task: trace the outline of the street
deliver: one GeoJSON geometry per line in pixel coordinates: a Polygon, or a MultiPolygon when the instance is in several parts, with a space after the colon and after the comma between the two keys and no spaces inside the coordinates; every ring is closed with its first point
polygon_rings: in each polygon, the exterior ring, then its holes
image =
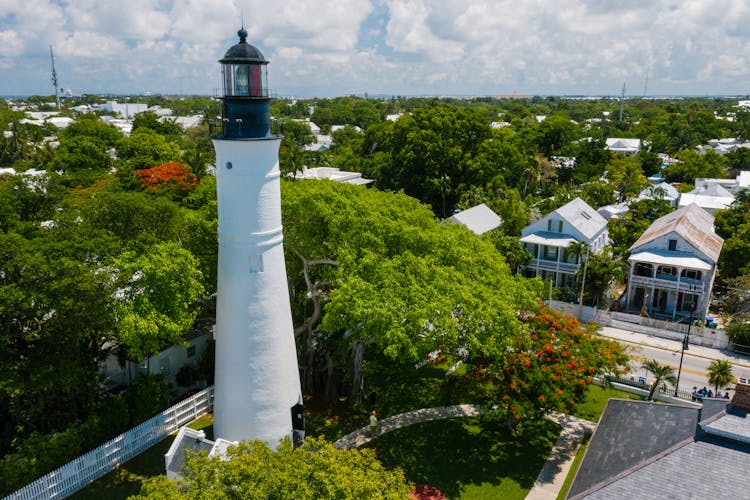
{"type": "MultiPolygon", "coordinates": [[[[641,368],[641,363],[652,358],[662,364],[666,364],[674,368],[676,375],[680,364],[681,342],[664,339],[647,335],[609,327],[604,327],[599,331],[600,335],[616,340],[628,346],[627,352],[632,358],[630,376],[638,377],[643,376],[651,379],[651,375],[641,368]]],[[[705,347],[690,345],[689,349],[685,351],[679,385],[681,389],[688,390],[695,386],[699,388],[705,386],[713,391],[708,382],[708,367],[713,359],[725,359],[732,364],[735,377],[750,378],[750,357],[740,355],[726,351],[705,347]]]]}

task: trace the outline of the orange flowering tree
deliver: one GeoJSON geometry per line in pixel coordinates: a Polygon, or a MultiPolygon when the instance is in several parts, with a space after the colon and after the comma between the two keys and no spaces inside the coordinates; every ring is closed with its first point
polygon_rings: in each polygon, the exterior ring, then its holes
{"type": "Polygon", "coordinates": [[[141,184],[143,188],[169,193],[177,197],[181,197],[186,195],[193,191],[199,180],[190,170],[186,165],[178,162],[170,161],[152,168],[137,170],[133,173],[141,184]]]}
{"type": "Polygon", "coordinates": [[[580,401],[595,376],[617,373],[628,363],[622,346],[585,330],[576,319],[562,315],[547,307],[542,307],[536,312],[519,312],[529,328],[526,334],[518,336],[513,347],[500,358],[481,358],[475,359],[467,381],[479,400],[500,412],[507,426],[514,427],[518,421],[536,416],[547,411],[570,412],[575,404],[580,401]]]}

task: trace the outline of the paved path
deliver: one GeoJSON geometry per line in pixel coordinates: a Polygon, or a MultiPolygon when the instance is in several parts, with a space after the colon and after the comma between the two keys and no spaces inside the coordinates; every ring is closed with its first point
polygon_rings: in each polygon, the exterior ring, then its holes
{"type": "Polygon", "coordinates": [[[579,447],[584,437],[591,434],[595,428],[597,424],[573,416],[556,413],[552,413],[545,417],[559,424],[563,428],[553,448],[547,461],[543,467],[525,500],[553,500],[557,498],[569,471],[579,447]]]}
{"type": "MultiPolygon", "coordinates": [[[[480,416],[482,412],[480,405],[470,405],[460,405],[444,407],[427,408],[400,414],[383,419],[378,422],[378,435],[384,434],[393,430],[418,423],[441,419],[474,416],[480,416]]],[[[374,438],[369,435],[369,425],[339,439],[333,444],[338,448],[357,448],[367,443],[374,438]]]]}
{"type": "MultiPolygon", "coordinates": [[[[562,430],[547,460],[528,495],[526,500],[537,500],[556,499],[574,459],[579,446],[584,437],[592,433],[596,424],[576,417],[552,412],[544,417],[562,426],[562,430]]],[[[427,408],[388,417],[378,422],[378,436],[396,429],[423,422],[441,419],[482,415],[482,408],[478,405],[458,405],[445,407],[427,408]]],[[[375,438],[369,435],[369,426],[365,426],[337,440],[334,444],[337,448],[358,448],[375,438]]]]}

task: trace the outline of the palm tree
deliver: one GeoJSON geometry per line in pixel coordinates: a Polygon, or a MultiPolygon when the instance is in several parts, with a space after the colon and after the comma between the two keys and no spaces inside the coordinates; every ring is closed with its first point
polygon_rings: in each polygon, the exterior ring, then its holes
{"type": "Polygon", "coordinates": [[[657,388],[657,387],[661,386],[664,391],[667,383],[676,387],[677,381],[673,368],[667,365],[660,365],[657,360],[652,359],[642,364],[642,368],[653,375],[655,379],[653,384],[651,387],[647,400],[649,401],[653,400],[653,396],[657,388]]]}
{"type": "Polygon", "coordinates": [[[731,364],[725,360],[717,360],[712,361],[708,368],[709,378],[709,383],[715,385],[715,391],[718,396],[719,387],[725,387],[730,384],[735,380],[732,370],[731,364]]]}

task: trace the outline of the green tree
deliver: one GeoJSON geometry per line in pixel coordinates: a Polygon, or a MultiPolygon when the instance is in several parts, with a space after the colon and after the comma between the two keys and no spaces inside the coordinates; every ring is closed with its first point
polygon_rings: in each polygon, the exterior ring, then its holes
{"type": "Polygon", "coordinates": [[[657,388],[661,386],[662,390],[666,390],[666,383],[676,387],[677,379],[674,373],[674,369],[667,365],[662,365],[658,363],[658,361],[652,359],[647,361],[642,364],[642,368],[653,375],[654,381],[651,386],[647,400],[649,401],[653,400],[653,396],[657,388]]]}
{"type": "Polygon", "coordinates": [[[726,158],[712,151],[707,151],[703,155],[691,150],[685,150],[676,155],[680,161],[667,166],[663,171],[666,181],[670,183],[675,182],[681,182],[690,184],[694,183],[696,178],[723,178],[727,176],[726,158]]]}
{"type": "Polygon", "coordinates": [[[569,316],[564,316],[544,306],[537,311],[524,311],[520,313],[524,318],[526,330],[518,335],[501,356],[480,349],[469,359],[470,369],[465,381],[467,391],[503,417],[505,425],[514,428],[516,423],[524,419],[532,419],[548,411],[570,412],[576,403],[580,401],[594,377],[618,373],[628,362],[621,345],[602,338],[583,328],[579,322],[569,316]]]}
{"type": "Polygon", "coordinates": [[[117,335],[131,359],[142,360],[146,355],[158,352],[164,346],[183,342],[183,336],[192,325],[198,311],[194,304],[203,292],[201,276],[194,256],[176,244],[168,242],[156,244],[140,255],[128,251],[113,261],[113,267],[118,287],[114,294],[114,312],[117,335]]]}
{"type": "Polygon", "coordinates": [[[118,156],[128,168],[135,170],[145,168],[150,168],[169,161],[176,161],[180,160],[180,149],[178,145],[165,139],[165,137],[147,127],[143,127],[132,132],[130,136],[122,138],[117,145],[117,152],[118,156]]]}
{"type": "Polygon", "coordinates": [[[610,162],[606,167],[607,177],[611,185],[613,186],[619,197],[618,201],[622,202],[637,195],[642,189],[648,185],[648,181],[644,175],[640,162],[634,158],[618,158],[610,162]]]}
{"type": "Polygon", "coordinates": [[[373,450],[340,450],[322,439],[308,438],[305,444],[294,450],[288,441],[283,441],[277,451],[273,451],[260,441],[244,442],[229,448],[226,457],[208,457],[204,454],[191,454],[187,456],[183,472],[185,480],[179,481],[170,481],[161,476],[146,481],[138,498],[169,499],[173,498],[258,499],[279,498],[354,499],[404,499],[414,487],[406,481],[400,469],[386,469],[377,459],[373,450]]]}
{"type": "Polygon", "coordinates": [[[709,383],[714,385],[716,394],[718,397],[720,388],[726,387],[736,381],[733,373],[731,364],[726,360],[714,359],[708,367],[709,379],[709,383]]]}

